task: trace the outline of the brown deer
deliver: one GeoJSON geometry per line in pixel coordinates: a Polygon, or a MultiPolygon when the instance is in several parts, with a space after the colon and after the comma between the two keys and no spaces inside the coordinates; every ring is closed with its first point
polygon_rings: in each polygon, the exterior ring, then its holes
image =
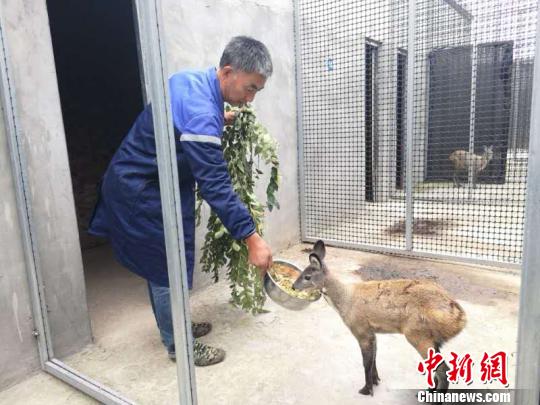
{"type": "Polygon", "coordinates": [[[460,172],[464,172],[468,173],[470,167],[472,167],[472,187],[475,188],[477,175],[484,170],[489,163],[493,158],[493,145],[488,147],[484,146],[484,150],[483,154],[479,155],[463,150],[456,150],[449,155],[449,159],[452,163],[454,169],[453,174],[453,179],[455,187],[460,187],[458,176],[460,172]]]}
{"type": "MultiPolygon", "coordinates": [[[[462,307],[438,284],[427,280],[398,280],[362,281],[352,284],[343,282],[328,269],[324,261],[326,248],[323,241],[319,240],[314,246],[313,251],[309,256],[310,264],[303,271],[293,285],[294,290],[319,289],[327,300],[337,311],[360,345],[365,373],[365,386],[359,390],[360,394],[373,395],[373,385],[377,385],[380,381],[376,365],[376,333],[399,333],[404,335],[408,341],[418,352],[423,359],[427,358],[429,347],[439,352],[443,343],[460,333],[466,323],[466,316],[462,307]]],[[[437,390],[445,391],[449,385],[447,376],[448,366],[443,362],[436,369],[434,378],[437,390]]]]}

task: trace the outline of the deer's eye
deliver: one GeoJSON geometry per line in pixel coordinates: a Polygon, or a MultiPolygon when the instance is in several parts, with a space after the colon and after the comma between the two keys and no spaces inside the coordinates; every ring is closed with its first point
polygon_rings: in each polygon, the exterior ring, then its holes
{"type": "Polygon", "coordinates": [[[311,279],[311,275],[305,275],[304,278],[305,280],[309,281],[311,279]]]}

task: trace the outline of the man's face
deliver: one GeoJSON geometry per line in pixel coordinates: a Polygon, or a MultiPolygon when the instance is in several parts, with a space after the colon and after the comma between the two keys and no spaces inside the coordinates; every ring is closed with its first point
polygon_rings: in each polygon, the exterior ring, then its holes
{"type": "Polygon", "coordinates": [[[258,73],[248,73],[241,71],[232,69],[230,66],[226,66],[220,69],[221,73],[221,87],[224,100],[234,106],[240,106],[253,101],[257,92],[263,89],[267,78],[258,73]]]}

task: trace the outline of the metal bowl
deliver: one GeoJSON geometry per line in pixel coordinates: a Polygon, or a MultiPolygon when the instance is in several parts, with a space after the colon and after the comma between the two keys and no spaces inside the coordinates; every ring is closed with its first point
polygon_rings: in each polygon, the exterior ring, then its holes
{"type": "MultiPolygon", "coordinates": [[[[267,294],[273,301],[286,308],[292,310],[301,310],[306,308],[311,303],[320,299],[321,293],[317,294],[316,298],[312,299],[304,299],[293,296],[286,292],[272,277],[269,270],[264,277],[264,287],[267,294]]],[[[298,277],[301,273],[303,271],[294,264],[284,260],[274,260],[273,263],[284,265],[298,274],[298,277]]]]}

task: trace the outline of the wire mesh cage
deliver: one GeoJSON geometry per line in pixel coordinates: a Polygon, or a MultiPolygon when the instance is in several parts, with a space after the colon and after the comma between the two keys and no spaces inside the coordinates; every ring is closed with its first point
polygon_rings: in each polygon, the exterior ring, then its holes
{"type": "Polygon", "coordinates": [[[350,246],[368,246],[377,249],[412,250],[416,252],[504,263],[519,263],[521,258],[526,186],[527,152],[530,122],[537,5],[534,0],[416,0],[414,21],[408,22],[409,1],[377,0],[332,2],[324,0],[299,0],[297,4],[297,49],[301,134],[302,227],[304,239],[321,238],[350,246]],[[408,37],[409,29],[413,26],[414,37],[408,37]],[[406,223],[412,232],[407,240],[406,223]]]}

